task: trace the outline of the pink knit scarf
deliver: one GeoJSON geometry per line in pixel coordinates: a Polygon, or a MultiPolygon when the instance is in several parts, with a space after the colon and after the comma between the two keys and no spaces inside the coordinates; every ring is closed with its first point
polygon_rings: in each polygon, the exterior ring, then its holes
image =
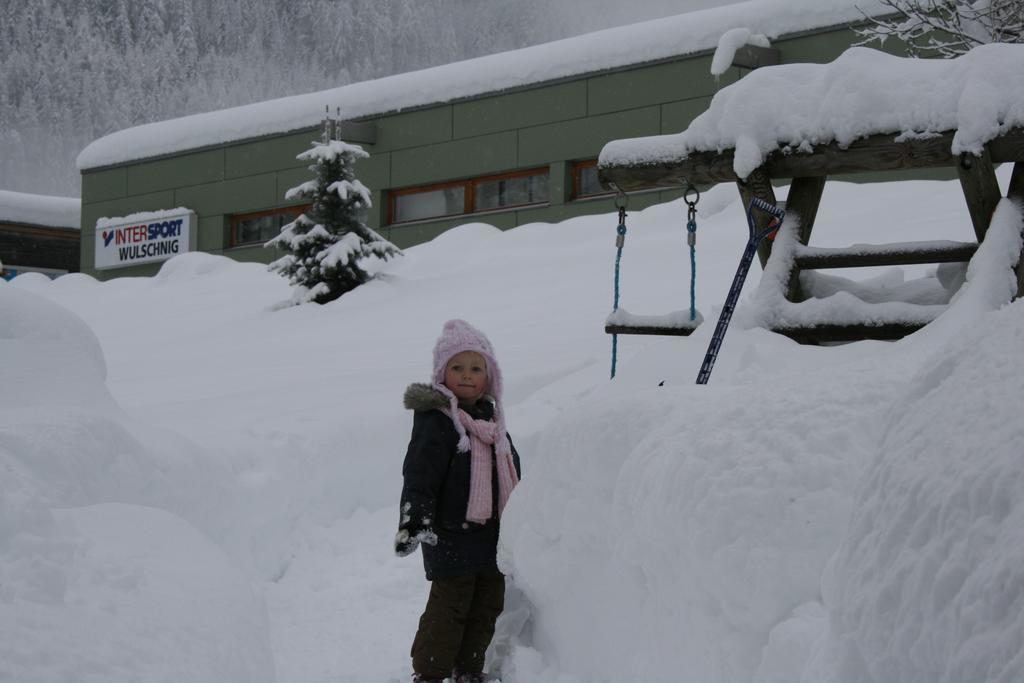
{"type": "Polygon", "coordinates": [[[492,515],[492,469],[491,446],[493,445],[497,466],[499,496],[498,507],[499,519],[512,491],[519,481],[515,467],[510,444],[506,434],[499,430],[499,425],[492,421],[475,419],[463,410],[459,409],[458,414],[459,419],[469,435],[470,445],[470,491],[466,516],[467,521],[484,524],[492,515]]]}

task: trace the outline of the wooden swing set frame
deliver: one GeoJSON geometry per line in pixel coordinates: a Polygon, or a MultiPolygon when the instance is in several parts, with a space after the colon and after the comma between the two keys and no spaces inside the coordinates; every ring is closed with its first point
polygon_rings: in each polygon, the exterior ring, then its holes
{"type": "MultiPolygon", "coordinates": [[[[951,153],[954,131],[928,137],[901,139],[891,134],[872,135],[845,146],[834,143],[816,146],[812,153],[775,151],[745,179],[737,176],[734,169],[734,150],[719,152],[696,152],[674,161],[631,165],[599,164],[598,174],[601,185],[626,192],[654,187],[677,188],[691,183],[704,188],[725,182],[736,183],[744,207],[755,197],[771,204],[777,204],[772,181],[790,181],[785,214],[798,217],[800,244],[808,245],[827,178],[854,173],[895,172],[937,168],[956,168],[977,241],[940,244],[897,243],[890,248],[817,249],[813,255],[798,256],[789,278],[786,299],[797,304],[807,298],[800,288],[799,270],[969,261],[985,237],[994,211],[1002,196],[995,173],[995,164],[1014,163],[1007,196],[1024,206],[1024,129],[1016,128],[988,142],[980,155],[951,153]]],[[[772,329],[803,343],[810,343],[901,338],[923,327],[925,323],[897,322],[880,325],[867,321],[855,324],[826,324],[772,329]]],[[[1024,296],[1024,252],[1016,264],[1017,298],[1024,296]]],[[[757,252],[763,268],[771,254],[772,242],[764,241],[757,252]]],[[[767,228],[768,213],[757,216],[759,229],[767,228]]],[[[657,334],[689,334],[691,330],[675,332],[661,328],[657,334]]],[[[634,330],[640,334],[653,332],[634,330]]]]}

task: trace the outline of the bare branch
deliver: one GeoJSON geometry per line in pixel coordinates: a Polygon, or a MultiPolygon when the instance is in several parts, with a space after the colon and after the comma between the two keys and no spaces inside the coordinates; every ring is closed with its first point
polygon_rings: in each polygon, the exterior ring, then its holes
{"type": "Polygon", "coordinates": [[[856,31],[863,39],[856,45],[866,45],[876,42],[882,45],[889,38],[897,39],[907,46],[907,52],[913,56],[939,56],[948,58],[961,55],[979,45],[994,42],[1024,42],[1024,0],[882,0],[883,4],[892,10],[890,16],[881,18],[872,17],[862,12],[869,25],[856,31]]]}

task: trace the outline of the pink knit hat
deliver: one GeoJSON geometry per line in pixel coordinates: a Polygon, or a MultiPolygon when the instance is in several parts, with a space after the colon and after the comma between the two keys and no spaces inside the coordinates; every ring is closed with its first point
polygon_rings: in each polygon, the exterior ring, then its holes
{"type": "Polygon", "coordinates": [[[458,450],[468,452],[470,448],[470,441],[465,429],[458,418],[458,399],[444,384],[444,376],[447,363],[453,356],[465,351],[472,351],[480,354],[486,360],[488,381],[485,391],[494,401],[494,420],[499,428],[499,433],[505,433],[506,429],[502,405],[503,381],[501,371],[492,346],[485,334],[462,319],[451,319],[444,324],[442,332],[435,345],[433,355],[433,386],[449,398],[450,410],[454,425],[460,437],[458,450]]]}

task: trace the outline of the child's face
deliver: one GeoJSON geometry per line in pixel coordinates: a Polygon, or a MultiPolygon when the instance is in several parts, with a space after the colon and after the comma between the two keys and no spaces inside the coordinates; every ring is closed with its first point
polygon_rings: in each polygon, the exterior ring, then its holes
{"type": "Polygon", "coordinates": [[[444,376],[444,385],[462,402],[474,402],[481,397],[487,386],[486,360],[480,354],[472,351],[465,351],[457,354],[449,360],[446,366],[444,376]]]}

